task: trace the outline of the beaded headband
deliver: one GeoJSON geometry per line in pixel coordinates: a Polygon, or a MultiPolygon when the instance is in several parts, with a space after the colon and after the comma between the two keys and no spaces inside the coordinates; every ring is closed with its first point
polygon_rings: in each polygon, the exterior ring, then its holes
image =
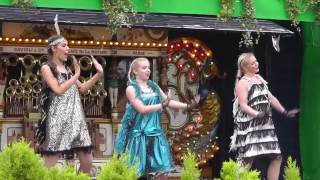
{"type": "Polygon", "coordinates": [[[50,49],[50,48],[59,44],[65,41],[65,38],[63,37],[61,37],[57,39],[48,44],[48,49],[50,49]]]}

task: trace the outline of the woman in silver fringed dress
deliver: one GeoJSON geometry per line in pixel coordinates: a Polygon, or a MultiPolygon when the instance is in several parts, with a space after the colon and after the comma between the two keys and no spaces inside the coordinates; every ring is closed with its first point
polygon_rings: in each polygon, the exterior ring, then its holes
{"type": "Polygon", "coordinates": [[[44,157],[45,166],[50,167],[55,165],[61,153],[72,151],[78,152],[80,162],[80,166],[79,170],[90,175],[90,171],[92,167],[92,155],[91,151],[92,145],[87,126],[85,120],[85,116],[81,102],[79,91],[84,92],[91,88],[103,75],[103,70],[101,65],[92,56],[92,62],[98,72],[83,84],[78,79],[80,75],[80,68],[75,57],[73,57],[73,65],[75,73],[73,74],[71,70],[65,64],[68,54],[69,49],[67,40],[61,36],[57,35],[49,38],[48,41],[48,52],[50,56],[49,61],[41,66],[41,74],[44,81],[43,88],[40,101],[41,119],[36,135],[40,150],[44,157]]]}
{"type": "Polygon", "coordinates": [[[235,86],[235,99],[233,107],[233,111],[235,127],[233,136],[231,138],[230,150],[233,150],[237,152],[237,159],[239,163],[247,165],[251,167],[252,163],[259,157],[265,156],[271,160],[270,161],[267,172],[267,180],[278,180],[279,176],[281,161],[281,153],[272,118],[272,108],[273,108],[287,117],[291,118],[296,116],[299,110],[295,109],[290,111],[286,111],[277,98],[272,95],[268,89],[267,82],[258,74],[259,70],[259,65],[253,53],[242,53],[238,59],[238,69],[235,86]]]}

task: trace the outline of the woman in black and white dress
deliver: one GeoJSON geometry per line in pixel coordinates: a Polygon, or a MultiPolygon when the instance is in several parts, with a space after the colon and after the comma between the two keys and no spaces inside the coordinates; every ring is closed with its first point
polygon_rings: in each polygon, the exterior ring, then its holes
{"type": "Polygon", "coordinates": [[[238,69],[235,86],[235,99],[233,107],[233,111],[235,127],[233,136],[231,138],[231,142],[230,149],[237,152],[237,159],[240,163],[245,164],[251,167],[252,163],[259,157],[263,156],[270,159],[270,163],[268,167],[267,176],[267,180],[278,180],[281,162],[281,153],[272,118],[272,108],[290,118],[295,117],[299,110],[296,109],[288,111],[283,107],[276,97],[272,95],[268,89],[267,82],[258,74],[259,70],[259,65],[253,53],[242,53],[238,59],[238,69]]]}

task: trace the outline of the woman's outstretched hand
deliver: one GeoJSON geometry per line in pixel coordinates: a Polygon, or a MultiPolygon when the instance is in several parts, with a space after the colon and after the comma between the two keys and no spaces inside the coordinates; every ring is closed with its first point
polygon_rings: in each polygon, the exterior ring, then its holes
{"type": "Polygon", "coordinates": [[[298,114],[300,110],[297,108],[287,111],[284,111],[282,114],[288,118],[294,118],[297,114],[297,112],[298,114]]]}
{"type": "Polygon", "coordinates": [[[187,103],[187,110],[191,110],[197,107],[198,104],[200,100],[200,95],[198,95],[194,97],[188,105],[187,103]]]}
{"type": "Polygon", "coordinates": [[[97,60],[91,55],[91,58],[96,70],[97,70],[98,73],[103,74],[103,69],[101,65],[102,64],[99,64],[97,60]]]}

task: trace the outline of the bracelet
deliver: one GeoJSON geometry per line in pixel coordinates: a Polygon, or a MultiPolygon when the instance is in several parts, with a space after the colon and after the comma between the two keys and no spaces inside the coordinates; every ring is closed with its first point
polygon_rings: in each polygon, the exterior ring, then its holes
{"type": "Polygon", "coordinates": [[[164,102],[165,101],[161,102],[162,109],[167,107],[168,105],[169,104],[165,105],[164,106],[164,102]]]}
{"type": "Polygon", "coordinates": [[[281,114],[285,116],[287,116],[288,115],[288,111],[286,110],[284,110],[281,114]]]}

